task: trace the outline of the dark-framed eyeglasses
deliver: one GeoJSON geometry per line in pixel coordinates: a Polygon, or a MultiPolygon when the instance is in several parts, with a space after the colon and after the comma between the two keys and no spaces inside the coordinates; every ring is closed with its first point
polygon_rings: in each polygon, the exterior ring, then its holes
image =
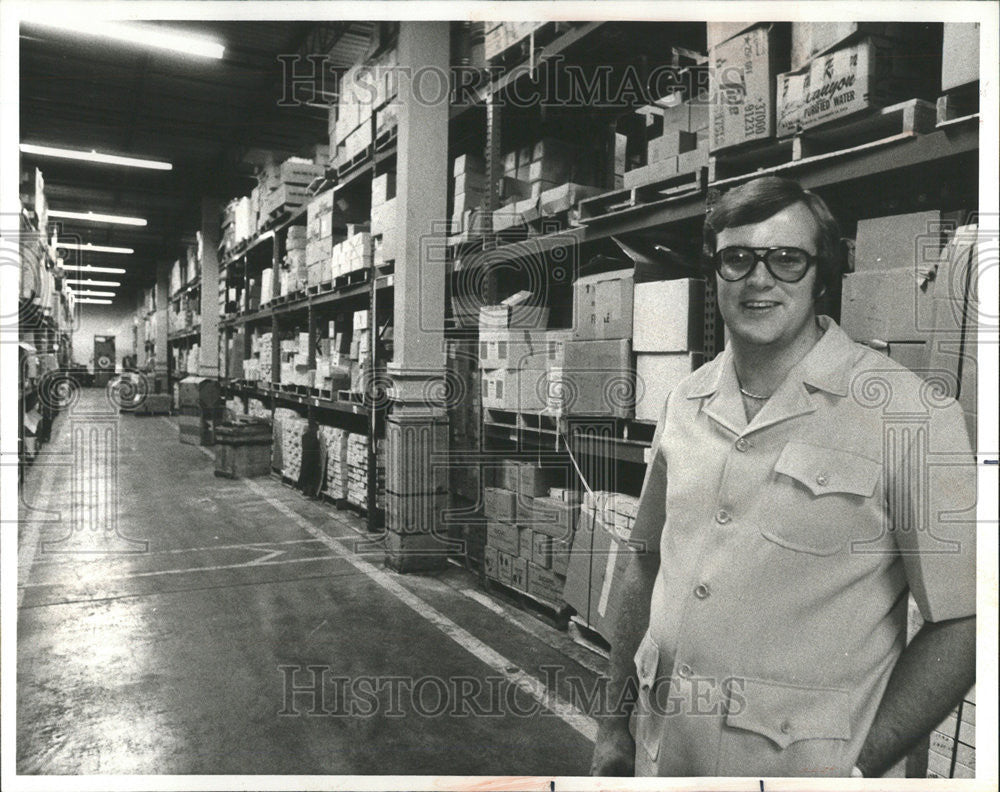
{"type": "Polygon", "coordinates": [[[818,257],[797,247],[776,247],[760,248],[741,246],[730,246],[718,250],[713,257],[714,267],[722,279],[731,282],[739,281],[749,276],[761,260],[770,274],[777,280],[788,283],[794,283],[803,279],[811,265],[817,261],[818,257]]]}

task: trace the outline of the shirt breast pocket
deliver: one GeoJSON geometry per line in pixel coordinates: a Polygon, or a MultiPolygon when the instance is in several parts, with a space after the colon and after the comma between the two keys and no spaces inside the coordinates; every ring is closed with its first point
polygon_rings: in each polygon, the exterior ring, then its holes
{"type": "Polygon", "coordinates": [[[764,537],[788,549],[820,556],[826,556],[849,550],[852,537],[871,536],[872,522],[880,513],[874,498],[882,475],[882,465],[868,458],[846,451],[797,442],[787,442],[774,466],[772,483],[767,489],[759,530],[764,537]]]}
{"type": "Polygon", "coordinates": [[[805,777],[849,775],[852,758],[847,755],[847,747],[851,736],[849,692],[841,689],[793,686],[769,680],[745,678],[734,688],[729,703],[720,748],[718,775],[723,776],[794,776],[805,777]]]}

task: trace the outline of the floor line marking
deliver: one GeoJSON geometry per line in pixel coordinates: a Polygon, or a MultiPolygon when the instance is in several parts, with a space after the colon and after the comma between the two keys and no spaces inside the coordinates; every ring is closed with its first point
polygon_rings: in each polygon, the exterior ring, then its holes
{"type": "Polygon", "coordinates": [[[596,721],[562,698],[557,692],[549,690],[543,683],[470,633],[396,581],[386,572],[347,551],[339,541],[318,529],[291,508],[275,498],[252,480],[246,478],[243,483],[280,512],[301,526],[306,532],[322,541],[332,550],[454,641],[461,647],[540,703],[591,742],[596,740],[597,728],[596,721]]]}
{"type": "MultiPolygon", "coordinates": [[[[153,556],[172,555],[221,550],[232,550],[236,549],[259,550],[275,546],[284,545],[307,544],[320,543],[318,539],[311,538],[268,542],[268,541],[210,546],[203,546],[165,550],[157,550],[138,553],[118,553],[114,555],[114,559],[124,559],[145,558],[153,556]]],[[[111,555],[107,554],[86,557],[69,552],[61,553],[61,558],[47,558],[35,560],[35,566],[44,565],[77,564],[93,560],[107,561],[111,555]]],[[[48,555],[57,555],[60,551],[49,551],[48,555]]]]}
{"type": "Polygon", "coordinates": [[[219,565],[163,570],[158,570],[111,576],[101,576],[93,581],[82,580],[65,582],[59,581],[49,582],[26,583],[18,587],[22,589],[57,586],[71,586],[89,582],[100,582],[116,580],[129,580],[137,578],[165,575],[175,575],[211,571],[218,571],[232,569],[252,569],[257,567],[330,560],[339,560],[343,557],[336,554],[303,558],[263,561],[249,561],[236,564],[219,565]]]}

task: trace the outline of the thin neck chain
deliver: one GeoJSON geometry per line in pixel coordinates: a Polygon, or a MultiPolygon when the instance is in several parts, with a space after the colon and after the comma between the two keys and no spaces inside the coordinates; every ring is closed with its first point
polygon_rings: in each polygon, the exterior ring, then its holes
{"type": "Polygon", "coordinates": [[[749,398],[760,401],[765,401],[769,399],[770,395],[766,396],[762,396],[751,393],[746,390],[738,383],[738,387],[741,394],[749,398]]]}

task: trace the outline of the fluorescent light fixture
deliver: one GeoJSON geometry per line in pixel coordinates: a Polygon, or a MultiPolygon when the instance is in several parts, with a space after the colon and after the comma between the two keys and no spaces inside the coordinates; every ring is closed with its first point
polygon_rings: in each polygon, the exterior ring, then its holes
{"type": "Polygon", "coordinates": [[[72,271],[78,274],[102,273],[113,274],[126,274],[125,268],[116,268],[74,264],[64,264],[64,269],[72,271]]]}
{"type": "Polygon", "coordinates": [[[108,299],[90,298],[81,297],[75,300],[75,304],[99,304],[108,305],[112,304],[112,300],[108,299]]]}
{"type": "Polygon", "coordinates": [[[75,285],[79,287],[101,286],[118,287],[122,284],[118,281],[95,280],[87,279],[83,279],[65,278],[64,283],[75,285]]]}
{"type": "Polygon", "coordinates": [[[134,249],[125,247],[94,245],[90,243],[65,242],[60,240],[55,247],[70,250],[77,250],[85,252],[98,252],[122,254],[127,254],[129,255],[134,253],[134,249]]]}
{"type": "Polygon", "coordinates": [[[143,168],[158,170],[172,170],[172,164],[168,162],[110,154],[99,153],[94,150],[87,151],[24,143],[20,143],[20,152],[34,155],[94,162],[104,164],[143,168]]]}
{"type": "Polygon", "coordinates": [[[33,14],[23,21],[46,27],[59,29],[70,33],[107,38],[131,45],[139,45],[194,56],[221,60],[225,53],[225,47],[217,41],[183,32],[176,32],[164,27],[97,20],[83,18],[79,15],[56,15],[49,12],[45,17],[40,14],[33,14]]]}
{"type": "Polygon", "coordinates": [[[84,220],[88,222],[119,224],[137,226],[147,226],[147,221],[142,218],[96,213],[90,211],[86,212],[79,212],[48,209],[48,217],[84,220]]]}
{"type": "Polygon", "coordinates": [[[78,296],[85,297],[112,297],[116,296],[115,292],[110,291],[84,290],[74,291],[78,296]]]}

